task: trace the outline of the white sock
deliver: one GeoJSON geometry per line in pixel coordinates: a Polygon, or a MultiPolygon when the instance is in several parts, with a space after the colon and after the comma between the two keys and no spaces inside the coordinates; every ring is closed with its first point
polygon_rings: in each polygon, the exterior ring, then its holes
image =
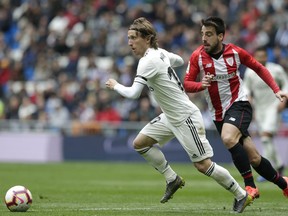
{"type": "Polygon", "coordinates": [[[163,174],[165,178],[167,183],[169,183],[175,180],[177,175],[174,171],[170,166],[165,158],[165,157],[161,150],[158,148],[154,146],[152,147],[148,147],[140,149],[134,149],[140,154],[141,154],[144,159],[158,171],[162,174],[163,174]]]}
{"type": "Polygon", "coordinates": [[[263,156],[271,162],[273,166],[277,169],[281,167],[284,164],[281,159],[279,155],[276,150],[275,146],[273,142],[273,138],[272,137],[264,136],[260,138],[262,139],[261,140],[263,149],[263,156]]]}
{"type": "Polygon", "coordinates": [[[246,191],[245,190],[241,188],[237,181],[232,177],[228,170],[218,165],[214,162],[213,161],[211,165],[209,168],[206,172],[205,175],[209,176],[212,178],[219,184],[227,190],[231,192],[237,200],[243,199],[246,195],[246,191]]]}

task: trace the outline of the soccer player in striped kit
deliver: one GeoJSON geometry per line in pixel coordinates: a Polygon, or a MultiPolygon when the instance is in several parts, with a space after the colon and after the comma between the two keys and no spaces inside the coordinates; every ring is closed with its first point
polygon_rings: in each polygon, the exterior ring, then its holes
{"type": "Polygon", "coordinates": [[[210,159],[213,155],[213,150],[206,136],[203,120],[200,111],[189,99],[180,80],[172,67],[182,66],[184,62],[180,56],[162,49],[158,47],[156,32],[152,24],[146,19],[142,17],[135,20],[129,28],[128,33],[128,44],[131,48],[134,55],[140,57],[134,82],[130,87],[124,86],[113,79],[109,79],[106,83],[107,88],[114,90],[125,97],[135,99],[139,97],[144,87],[147,86],[163,112],[157,117],[145,126],[139,133],[133,142],[134,148],[149,164],[165,177],[167,183],[165,193],[160,202],[164,203],[171,199],[174,193],[185,184],[184,180],[170,167],[162,151],[155,144],[163,145],[175,137],[177,138],[198,171],[210,177],[227,190],[234,195],[233,211],[239,213],[243,211],[245,207],[252,202],[252,197],[243,189],[239,185],[226,169],[217,164],[210,159]]]}
{"type": "Polygon", "coordinates": [[[255,184],[250,164],[256,171],[259,174],[269,181],[277,185],[283,192],[284,196],[288,197],[288,178],[282,176],[274,169],[269,161],[260,155],[248,132],[248,128],[252,118],[252,108],[243,87],[243,83],[240,77],[239,68],[242,64],[254,70],[257,74],[273,91],[276,97],[282,102],[287,95],[287,93],[282,92],[267,69],[253,58],[247,51],[233,44],[224,44],[223,41],[225,33],[225,23],[220,17],[209,17],[202,21],[201,33],[203,45],[197,48],[191,55],[184,80],[184,87],[187,92],[197,92],[204,91],[207,103],[214,122],[224,144],[231,154],[234,164],[240,173],[244,180],[246,190],[254,199],[259,197],[259,191],[255,184]],[[196,79],[200,75],[200,81],[196,79]]]}

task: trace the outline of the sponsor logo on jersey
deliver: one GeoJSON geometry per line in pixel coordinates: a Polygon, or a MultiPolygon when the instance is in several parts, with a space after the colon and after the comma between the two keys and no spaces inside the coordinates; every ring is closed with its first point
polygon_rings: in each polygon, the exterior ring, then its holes
{"type": "Polygon", "coordinates": [[[213,76],[212,81],[221,80],[227,80],[235,76],[236,76],[236,72],[233,72],[229,74],[218,75],[214,75],[214,78],[213,76]]]}

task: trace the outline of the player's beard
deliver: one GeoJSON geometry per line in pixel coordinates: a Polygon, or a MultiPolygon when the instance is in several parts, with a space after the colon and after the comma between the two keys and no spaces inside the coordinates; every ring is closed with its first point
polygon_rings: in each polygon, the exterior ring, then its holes
{"type": "Polygon", "coordinates": [[[220,41],[217,41],[217,43],[213,45],[210,44],[210,48],[205,51],[209,54],[216,54],[220,52],[221,50],[220,45],[220,41]]]}

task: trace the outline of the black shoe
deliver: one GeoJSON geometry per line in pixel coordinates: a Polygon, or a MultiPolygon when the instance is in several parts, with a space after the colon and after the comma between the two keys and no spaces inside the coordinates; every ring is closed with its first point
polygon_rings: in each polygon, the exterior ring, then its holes
{"type": "Polygon", "coordinates": [[[242,199],[238,201],[235,199],[234,198],[233,211],[237,213],[242,213],[246,207],[246,206],[250,205],[253,201],[252,195],[251,197],[247,192],[246,195],[243,199],[242,199]]]}
{"type": "Polygon", "coordinates": [[[180,188],[181,188],[185,185],[185,181],[181,177],[177,175],[176,179],[172,182],[170,182],[170,183],[166,185],[166,190],[164,195],[160,201],[161,203],[165,203],[166,202],[173,197],[173,194],[180,188]]]}

